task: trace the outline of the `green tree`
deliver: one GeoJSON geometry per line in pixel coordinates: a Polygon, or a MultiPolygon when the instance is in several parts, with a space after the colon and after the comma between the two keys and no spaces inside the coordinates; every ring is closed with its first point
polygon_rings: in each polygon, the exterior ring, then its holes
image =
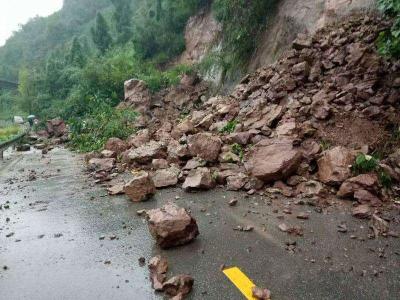
{"type": "Polygon", "coordinates": [[[91,28],[91,32],[93,41],[96,46],[102,55],[106,54],[105,53],[110,47],[112,43],[112,39],[110,34],[109,31],[109,27],[106,21],[101,13],[98,13],[96,18],[96,22],[95,26],[91,28]]]}
{"type": "Polygon", "coordinates": [[[83,67],[83,66],[85,63],[85,58],[84,56],[82,47],[77,37],[74,37],[68,58],[69,65],[70,64],[74,66],[83,67]]]}
{"type": "Polygon", "coordinates": [[[28,69],[24,68],[20,70],[19,77],[19,86],[18,90],[20,94],[20,97],[18,103],[20,109],[24,112],[31,114],[33,113],[34,101],[34,93],[35,89],[33,77],[33,74],[30,73],[28,69]]]}
{"type": "Polygon", "coordinates": [[[121,44],[124,44],[129,41],[132,37],[132,16],[133,14],[131,6],[131,0],[111,0],[115,8],[114,12],[113,17],[118,35],[117,42],[121,44]]]}

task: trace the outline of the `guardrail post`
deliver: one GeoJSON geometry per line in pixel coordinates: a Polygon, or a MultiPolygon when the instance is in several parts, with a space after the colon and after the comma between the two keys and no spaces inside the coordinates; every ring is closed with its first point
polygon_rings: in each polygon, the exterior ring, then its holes
{"type": "Polygon", "coordinates": [[[3,154],[3,150],[0,150],[0,160],[3,160],[4,158],[3,154]]]}

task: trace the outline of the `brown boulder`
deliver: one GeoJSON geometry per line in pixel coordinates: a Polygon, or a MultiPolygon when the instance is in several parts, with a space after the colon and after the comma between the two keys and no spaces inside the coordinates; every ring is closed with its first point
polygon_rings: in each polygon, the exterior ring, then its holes
{"type": "Polygon", "coordinates": [[[184,299],[184,297],[190,293],[193,287],[194,281],[194,280],[191,276],[187,275],[178,275],[173,277],[164,283],[163,287],[165,294],[171,297],[171,300],[180,300],[184,299]]]}
{"type": "Polygon", "coordinates": [[[217,161],[222,146],[222,142],[220,138],[211,134],[207,133],[199,133],[188,138],[188,143],[189,151],[192,156],[198,156],[203,159],[207,161],[217,161]]]}
{"type": "Polygon", "coordinates": [[[135,79],[127,80],[124,84],[125,102],[119,105],[120,108],[129,107],[133,108],[140,113],[143,113],[148,111],[150,107],[151,99],[151,94],[144,81],[135,79]]]}
{"type": "Polygon", "coordinates": [[[369,204],[372,206],[379,206],[382,204],[380,199],[377,196],[366,190],[361,189],[356,191],[355,190],[354,197],[359,203],[364,204],[369,204]]]}
{"type": "Polygon", "coordinates": [[[341,185],[339,190],[337,194],[340,197],[352,197],[356,191],[362,189],[372,191],[377,191],[378,185],[378,178],[376,174],[362,174],[355,177],[348,179],[341,185]]]}
{"type": "Polygon", "coordinates": [[[61,119],[53,119],[47,121],[47,131],[50,136],[59,137],[60,137],[68,133],[67,128],[64,121],[61,119]]]}
{"type": "Polygon", "coordinates": [[[88,165],[89,170],[94,171],[103,171],[110,172],[115,166],[116,160],[113,158],[93,158],[89,160],[88,165]]]}
{"type": "Polygon", "coordinates": [[[163,158],[167,157],[166,156],[166,149],[165,144],[161,142],[151,141],[150,142],[143,145],[135,149],[131,150],[128,154],[130,161],[144,164],[152,161],[152,159],[163,158]]]}
{"type": "Polygon", "coordinates": [[[180,208],[174,204],[168,203],[162,208],[151,210],[147,212],[149,230],[159,246],[164,249],[186,244],[194,240],[199,234],[198,227],[196,221],[184,208],[180,208]]]}
{"type": "Polygon", "coordinates": [[[106,150],[112,151],[118,154],[120,154],[128,149],[128,147],[127,143],[118,138],[110,138],[106,143],[104,147],[105,151],[106,150]]]}
{"type": "Polygon", "coordinates": [[[152,287],[157,291],[163,291],[163,285],[166,279],[166,274],[168,270],[168,264],[167,260],[159,255],[156,256],[150,259],[148,266],[150,273],[150,279],[152,283],[152,287]]]}
{"type": "Polygon", "coordinates": [[[352,211],[352,215],[355,217],[362,219],[370,218],[371,214],[371,210],[368,204],[363,204],[353,208],[352,211]]]}
{"type": "Polygon", "coordinates": [[[175,140],[170,140],[168,146],[167,153],[168,151],[168,158],[172,160],[172,161],[177,160],[178,160],[185,157],[189,155],[188,147],[186,144],[182,144],[175,140]]]}
{"type": "Polygon", "coordinates": [[[302,158],[301,152],[293,146],[293,140],[289,139],[281,138],[279,139],[273,139],[263,140],[256,144],[251,151],[246,157],[245,167],[251,175],[265,182],[269,182],[284,179],[288,177],[294,173],[301,162],[302,158]]]}
{"type": "Polygon", "coordinates": [[[246,184],[248,180],[248,176],[242,173],[240,173],[233,176],[231,176],[227,177],[226,182],[227,180],[227,190],[233,191],[237,191],[243,188],[246,184]]]}
{"type": "Polygon", "coordinates": [[[150,176],[147,172],[142,171],[133,174],[134,178],[129,181],[124,187],[124,191],[127,196],[134,202],[139,202],[147,200],[148,198],[152,196],[156,193],[156,189],[153,181],[150,176]]]}
{"type": "Polygon", "coordinates": [[[209,169],[204,167],[199,167],[201,168],[194,169],[190,171],[183,184],[182,187],[184,190],[199,189],[209,189],[214,187],[215,183],[212,177],[211,173],[209,169]]]}
{"type": "Polygon", "coordinates": [[[102,158],[115,158],[117,157],[117,153],[113,151],[107,150],[103,150],[102,152],[101,150],[101,154],[100,152],[102,158]]]}
{"type": "Polygon", "coordinates": [[[318,161],[318,174],[319,180],[326,184],[331,185],[339,185],[344,181],[351,176],[351,166],[354,161],[355,157],[355,153],[344,147],[339,146],[323,152],[322,157],[318,161]]]}
{"type": "Polygon", "coordinates": [[[143,129],[137,132],[137,133],[130,136],[127,141],[129,146],[132,147],[138,148],[138,147],[142,146],[147,143],[150,142],[150,134],[148,129],[143,129]]]}
{"type": "Polygon", "coordinates": [[[176,185],[178,182],[178,178],[180,171],[178,168],[174,167],[169,167],[171,168],[157,170],[152,177],[152,179],[156,188],[162,188],[176,185]]]}

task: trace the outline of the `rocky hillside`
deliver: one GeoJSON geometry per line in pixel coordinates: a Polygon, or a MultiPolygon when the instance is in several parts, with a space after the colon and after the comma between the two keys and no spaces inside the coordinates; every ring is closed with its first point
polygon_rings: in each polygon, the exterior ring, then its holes
{"type": "Polygon", "coordinates": [[[111,139],[101,154],[91,154],[88,158],[89,164],[99,182],[108,181],[113,170],[135,169],[134,178],[125,186],[120,184],[111,188],[111,194],[131,191],[134,186],[141,187],[131,199],[138,201],[145,199],[148,188],[143,188],[143,183],[160,188],[181,184],[186,191],[212,188],[220,184],[231,190],[244,190],[250,193],[280,193],[288,197],[312,198],[319,203],[338,197],[355,200],[353,215],[368,218],[376,208],[388,206],[398,196],[400,175],[399,130],[400,66],[399,61],[387,61],[377,54],[374,42],[380,32],[391,23],[374,15],[363,14],[350,16],[343,21],[320,29],[312,36],[298,35],[291,47],[276,63],[264,67],[245,77],[229,96],[207,97],[207,89],[198,78],[185,76],[179,86],[152,96],[142,81],[132,80],[125,82],[126,102],[120,107],[134,107],[143,113],[137,124],[142,129],[125,141],[111,139]],[[116,164],[116,156],[120,162],[116,164]]]}

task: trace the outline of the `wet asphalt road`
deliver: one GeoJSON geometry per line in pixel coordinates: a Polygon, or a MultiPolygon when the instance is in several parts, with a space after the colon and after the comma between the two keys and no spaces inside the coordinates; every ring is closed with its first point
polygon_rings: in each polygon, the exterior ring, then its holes
{"type": "MultiPolygon", "coordinates": [[[[145,203],[131,203],[123,196],[109,198],[102,186],[95,186],[85,173],[82,157],[63,149],[56,149],[43,159],[39,153],[13,154],[0,165],[0,280],[0,299],[28,299],[32,300],[55,299],[163,299],[161,295],[154,293],[149,282],[147,268],[139,266],[138,259],[143,256],[147,261],[156,254],[164,255],[170,263],[169,276],[187,272],[195,278],[195,288],[189,299],[243,299],[240,293],[224,276],[220,270],[221,265],[237,266],[257,284],[270,289],[274,299],[400,299],[400,239],[390,238],[368,239],[368,222],[349,217],[350,204],[339,200],[337,205],[317,213],[314,206],[290,204],[294,213],[287,215],[282,214],[283,207],[295,200],[277,199],[271,200],[265,197],[226,192],[222,189],[206,192],[189,194],[177,189],[160,190],[155,198],[145,203]],[[158,207],[171,200],[190,209],[197,220],[201,234],[195,242],[186,246],[166,251],[158,249],[151,238],[144,219],[136,215],[137,210],[158,207]],[[281,222],[290,225],[301,225],[304,229],[304,237],[295,237],[279,231],[277,227],[281,222]],[[256,227],[252,232],[233,231],[237,225],[256,227]],[[296,219],[297,212],[310,212],[310,219],[303,221],[296,219]],[[294,253],[287,251],[284,244],[289,241],[297,241],[294,253]],[[347,223],[348,233],[339,233],[336,226],[343,222],[347,223]],[[37,172],[37,180],[27,181],[31,169],[37,172]],[[240,200],[236,207],[231,207],[226,203],[233,198],[240,200]],[[351,234],[358,239],[350,239],[351,234]]],[[[399,225],[392,222],[391,229],[399,231],[399,225]]],[[[392,212],[395,219],[399,221],[399,212],[392,212]]]]}

